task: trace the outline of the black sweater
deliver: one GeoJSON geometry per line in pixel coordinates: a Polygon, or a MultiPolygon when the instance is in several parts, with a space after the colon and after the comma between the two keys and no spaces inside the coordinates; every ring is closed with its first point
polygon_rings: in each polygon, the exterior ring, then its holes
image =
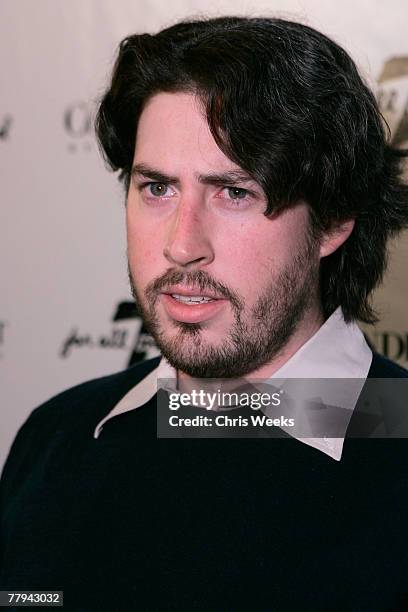
{"type": "MultiPolygon", "coordinates": [[[[312,610],[369,612],[408,610],[408,484],[407,441],[403,439],[346,439],[340,463],[294,439],[156,439],[155,398],[142,407],[108,420],[98,440],[92,437],[96,425],[130,389],[159,363],[157,358],[114,375],[86,383],[62,393],[34,411],[18,433],[5,466],[1,483],[1,567],[0,590],[64,590],[64,611],[124,611],[201,610],[209,612],[312,610]]],[[[369,377],[408,378],[408,372],[375,354],[369,377]]]]}

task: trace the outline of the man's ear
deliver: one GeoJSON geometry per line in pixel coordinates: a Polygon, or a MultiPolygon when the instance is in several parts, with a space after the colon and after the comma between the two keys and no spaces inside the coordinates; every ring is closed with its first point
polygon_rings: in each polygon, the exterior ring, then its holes
{"type": "Polygon", "coordinates": [[[347,219],[349,220],[334,222],[332,226],[322,234],[320,244],[320,257],[323,258],[335,252],[349,237],[354,227],[355,219],[347,219]]]}

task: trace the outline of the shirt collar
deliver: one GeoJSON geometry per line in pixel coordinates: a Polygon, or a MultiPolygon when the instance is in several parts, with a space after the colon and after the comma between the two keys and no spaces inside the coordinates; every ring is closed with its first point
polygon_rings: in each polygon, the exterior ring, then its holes
{"type": "MultiPolygon", "coordinates": [[[[361,331],[356,323],[345,323],[340,306],[318,330],[271,378],[281,382],[290,379],[356,379],[354,385],[347,385],[347,391],[344,396],[345,385],[342,385],[342,402],[344,421],[340,425],[343,436],[334,438],[296,438],[300,441],[319,450],[338,461],[340,461],[347,427],[368,373],[373,355],[361,331]]],[[[174,379],[174,389],[176,389],[177,372],[163,356],[159,365],[125,395],[105,417],[97,425],[94,432],[94,438],[98,438],[104,424],[110,419],[125,412],[139,408],[150,400],[157,392],[158,380],[174,379]]],[[[328,383],[323,392],[322,402],[332,405],[338,404],[338,395],[334,397],[333,385],[328,383]]]]}

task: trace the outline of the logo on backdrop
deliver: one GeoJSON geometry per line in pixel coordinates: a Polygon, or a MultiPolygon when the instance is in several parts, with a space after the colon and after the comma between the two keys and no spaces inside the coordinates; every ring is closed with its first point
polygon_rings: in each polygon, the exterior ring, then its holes
{"type": "Polygon", "coordinates": [[[137,362],[152,358],[160,354],[160,352],[155,343],[152,337],[147,330],[134,302],[127,302],[120,302],[117,307],[113,319],[115,321],[123,321],[136,320],[138,323],[138,330],[134,336],[130,345],[130,350],[127,365],[129,366],[137,362]]]}
{"type": "Polygon", "coordinates": [[[120,350],[126,354],[124,366],[129,366],[137,362],[152,358],[160,354],[158,349],[146,328],[137,310],[134,302],[122,301],[116,307],[112,319],[112,326],[109,331],[96,335],[81,331],[78,327],[72,328],[62,343],[59,354],[60,358],[68,358],[76,351],[83,348],[103,350],[120,350]]]}
{"type": "Polygon", "coordinates": [[[93,124],[91,107],[88,103],[81,101],[70,104],[65,110],[63,117],[63,123],[65,131],[69,139],[68,144],[68,150],[73,153],[84,151],[88,152],[92,149],[93,135],[93,124]]]}
{"type": "Polygon", "coordinates": [[[392,360],[408,361],[408,332],[394,331],[372,331],[365,335],[372,348],[392,360]]]}
{"type": "MultiPolygon", "coordinates": [[[[379,107],[390,128],[391,134],[391,143],[395,146],[403,148],[408,147],[408,56],[398,56],[391,58],[385,62],[378,80],[379,85],[378,98],[379,107]]],[[[375,349],[390,359],[404,362],[408,362],[408,333],[400,330],[396,331],[370,331],[369,336],[375,349]]]]}
{"type": "Polygon", "coordinates": [[[387,122],[390,128],[392,136],[392,145],[404,147],[408,146],[408,56],[391,57],[384,65],[378,80],[379,86],[378,99],[379,107],[387,122]]]}
{"type": "Polygon", "coordinates": [[[5,115],[0,115],[0,141],[5,141],[9,139],[10,135],[11,128],[13,121],[13,119],[11,115],[7,114],[5,115]]]}

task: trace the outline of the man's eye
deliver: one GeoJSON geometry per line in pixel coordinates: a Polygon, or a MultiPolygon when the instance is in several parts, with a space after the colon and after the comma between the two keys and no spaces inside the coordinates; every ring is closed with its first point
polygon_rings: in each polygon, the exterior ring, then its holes
{"type": "Polygon", "coordinates": [[[228,201],[231,205],[242,208],[243,205],[249,205],[251,197],[249,197],[255,195],[247,189],[237,187],[233,187],[225,186],[219,193],[218,197],[225,200],[227,205],[228,201]]]}
{"type": "Polygon", "coordinates": [[[146,186],[149,190],[152,196],[158,197],[163,196],[167,194],[168,187],[166,184],[157,182],[151,182],[146,186]]]}
{"type": "Polygon", "coordinates": [[[234,200],[241,200],[246,198],[248,194],[248,192],[246,189],[234,187],[226,187],[225,189],[227,190],[228,194],[229,197],[234,200]]]}

